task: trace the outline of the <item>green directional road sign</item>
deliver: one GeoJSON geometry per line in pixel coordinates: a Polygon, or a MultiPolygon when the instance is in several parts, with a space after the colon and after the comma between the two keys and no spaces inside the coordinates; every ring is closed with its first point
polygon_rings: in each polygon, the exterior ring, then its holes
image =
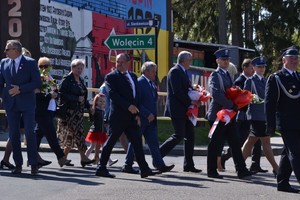
{"type": "Polygon", "coordinates": [[[155,35],[149,35],[143,34],[145,35],[130,34],[126,34],[128,35],[111,35],[106,39],[104,43],[109,49],[114,50],[126,50],[145,49],[154,49],[155,47],[155,35]]]}

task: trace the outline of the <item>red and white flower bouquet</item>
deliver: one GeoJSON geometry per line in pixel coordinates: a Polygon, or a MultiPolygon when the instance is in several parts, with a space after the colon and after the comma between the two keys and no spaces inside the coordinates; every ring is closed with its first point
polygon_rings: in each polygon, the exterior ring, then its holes
{"type": "MultiPolygon", "coordinates": [[[[192,88],[188,93],[188,97],[189,96],[191,100],[195,101],[204,102],[204,103],[208,101],[211,97],[211,94],[205,89],[206,88],[201,86],[197,84],[193,86],[193,90],[192,88]]],[[[186,114],[189,118],[189,119],[193,124],[195,126],[197,122],[198,112],[198,106],[194,105],[190,105],[186,113],[186,114]]]]}

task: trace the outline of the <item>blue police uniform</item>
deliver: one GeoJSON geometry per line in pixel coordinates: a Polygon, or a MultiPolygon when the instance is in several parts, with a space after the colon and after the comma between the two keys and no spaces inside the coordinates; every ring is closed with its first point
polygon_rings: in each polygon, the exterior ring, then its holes
{"type": "MultiPolygon", "coordinates": [[[[297,71],[294,78],[290,70],[284,66],[283,68],[270,76],[267,82],[266,89],[265,105],[267,128],[266,130],[268,134],[273,134],[276,129],[280,131],[284,144],[284,149],[282,153],[277,178],[277,188],[279,191],[294,192],[300,192],[297,190],[290,187],[289,179],[293,170],[299,184],[300,182],[300,125],[299,121],[300,111],[300,83],[299,74],[297,71]]],[[[283,51],[282,55],[283,57],[294,56],[298,57],[298,50],[294,46],[283,51]]]]}
{"type": "MultiPolygon", "coordinates": [[[[222,178],[217,171],[217,157],[222,150],[225,140],[227,140],[229,146],[232,150],[232,155],[235,163],[239,178],[242,178],[246,176],[250,175],[246,167],[242,154],[239,143],[239,138],[237,134],[235,119],[233,119],[226,126],[224,122],[220,121],[218,123],[208,146],[207,165],[207,171],[208,177],[217,178],[222,178]]],[[[226,98],[225,93],[225,89],[233,85],[232,81],[227,71],[219,66],[210,76],[209,79],[208,87],[212,95],[212,99],[206,116],[211,126],[215,120],[217,112],[224,108],[227,109],[232,109],[236,110],[236,105],[230,100],[226,98]]],[[[229,58],[230,53],[230,49],[222,49],[215,52],[216,59],[223,59],[229,58]]]]}

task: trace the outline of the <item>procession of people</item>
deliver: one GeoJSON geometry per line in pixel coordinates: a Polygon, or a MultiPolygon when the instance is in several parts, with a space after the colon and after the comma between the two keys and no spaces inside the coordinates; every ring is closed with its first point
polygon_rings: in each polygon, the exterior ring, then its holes
{"type": "MultiPolygon", "coordinates": [[[[195,90],[187,73],[193,60],[193,54],[188,51],[181,51],[178,55],[176,64],[169,70],[167,78],[167,93],[165,109],[165,116],[170,117],[174,132],[169,138],[160,145],[158,139],[157,110],[158,90],[155,81],[158,66],[153,62],[147,61],[142,66],[142,73],[140,77],[129,70],[132,59],[127,53],[117,54],[115,67],[105,78],[104,85],[108,98],[102,93],[96,94],[91,106],[88,101],[87,96],[88,91],[81,75],[85,64],[84,60],[78,59],[71,60],[70,73],[65,75],[61,83],[57,85],[51,75],[51,61],[45,57],[40,58],[39,62],[22,53],[22,44],[16,40],[8,40],[5,49],[6,58],[1,60],[0,71],[0,93],[4,103],[9,130],[8,150],[13,152],[14,165],[9,162],[10,153],[8,151],[1,163],[0,167],[10,169],[15,176],[22,173],[23,161],[20,138],[20,121],[24,124],[27,143],[28,163],[31,168],[31,175],[38,176],[41,168],[52,163],[42,159],[38,152],[41,138],[45,136],[61,167],[74,165],[67,157],[73,147],[78,150],[82,167],[96,163],[95,176],[114,178],[115,174],[109,172],[108,167],[117,162],[110,160],[111,151],[122,134],[129,140],[125,164],[120,171],[133,174],[139,174],[142,178],[172,171],[175,165],[167,165],[164,159],[174,147],[182,141],[184,150],[183,172],[201,173],[204,169],[198,169],[194,164],[195,127],[187,112],[191,106],[197,109],[205,101],[190,99],[189,92],[195,90]],[[148,165],[143,148],[142,136],[144,136],[151,152],[153,169],[148,165]],[[89,112],[93,123],[86,137],[83,126],[84,112],[89,112]],[[86,141],[90,142],[95,151],[93,159],[88,158],[93,149],[87,153],[86,141]],[[139,171],[132,167],[135,160],[138,164],[139,171]],[[56,116],[58,119],[56,128],[53,123],[56,116]],[[106,113],[106,106],[109,106],[109,113],[106,113]]],[[[300,112],[300,75],[296,70],[299,63],[299,53],[297,47],[293,46],[282,51],[282,69],[265,78],[265,70],[267,66],[267,58],[262,55],[252,59],[245,59],[242,65],[243,71],[236,81],[228,72],[230,61],[230,48],[219,49],[214,53],[218,69],[210,74],[207,86],[207,92],[199,91],[200,95],[210,98],[206,118],[210,126],[207,162],[207,177],[214,179],[223,179],[222,170],[226,170],[225,161],[232,156],[238,179],[248,178],[256,173],[265,172],[260,166],[260,156],[261,146],[272,167],[272,171],[278,183],[277,191],[299,193],[298,189],[292,188],[289,182],[292,171],[300,184],[300,123],[297,117],[300,112]],[[270,137],[274,135],[276,130],[280,132],[285,145],[279,165],[275,162],[270,143],[270,137]],[[251,153],[254,146],[260,152],[257,158],[248,169],[245,161],[251,153]],[[239,92],[239,101],[229,97],[232,91],[239,92]],[[230,147],[227,155],[222,154],[225,141],[230,147]],[[252,94],[251,99],[246,95],[240,92],[247,91],[252,94]]]]}

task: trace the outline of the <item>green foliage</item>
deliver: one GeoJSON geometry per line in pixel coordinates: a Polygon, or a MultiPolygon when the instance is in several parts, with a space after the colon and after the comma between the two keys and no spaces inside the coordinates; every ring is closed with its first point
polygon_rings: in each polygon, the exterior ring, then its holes
{"type": "MultiPolygon", "coordinates": [[[[209,130],[209,126],[208,123],[202,122],[194,128],[195,134],[195,145],[207,145],[209,142],[208,134],[209,130]]],[[[159,120],[158,123],[158,135],[160,143],[161,144],[167,139],[174,133],[174,130],[172,126],[171,121],[159,120]]]]}
{"type": "MultiPolygon", "coordinates": [[[[300,28],[300,0],[271,1],[267,0],[234,0],[230,1],[226,1],[226,16],[227,26],[229,31],[226,37],[232,39],[233,44],[243,47],[256,49],[257,53],[264,55],[268,58],[268,73],[277,70],[281,63],[280,56],[280,50],[284,49],[294,44],[300,46],[299,32],[300,28]],[[237,20],[237,13],[241,13],[243,20],[237,20]],[[243,30],[240,32],[241,26],[243,30]]],[[[172,0],[174,23],[174,28],[175,38],[185,40],[205,42],[219,42],[221,37],[218,35],[219,17],[218,3],[225,0],[208,0],[204,1],[194,0],[172,0]]],[[[229,45],[232,43],[228,41],[229,45]]]]}

